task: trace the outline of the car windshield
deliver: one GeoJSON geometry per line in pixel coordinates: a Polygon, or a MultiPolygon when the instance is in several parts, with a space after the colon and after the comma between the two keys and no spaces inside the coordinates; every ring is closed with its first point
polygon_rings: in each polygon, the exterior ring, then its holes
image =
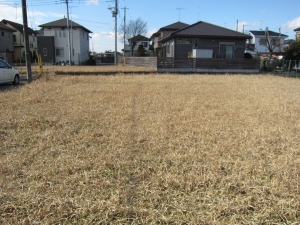
{"type": "Polygon", "coordinates": [[[10,68],[10,66],[6,63],[4,61],[0,60],[0,68],[10,68]]]}

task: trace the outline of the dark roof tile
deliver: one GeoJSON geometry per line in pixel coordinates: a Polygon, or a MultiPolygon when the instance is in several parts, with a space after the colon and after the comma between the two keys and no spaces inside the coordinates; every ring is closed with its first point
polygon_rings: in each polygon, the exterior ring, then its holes
{"type": "MultiPolygon", "coordinates": [[[[62,19],[50,22],[45,24],[39,25],[39,27],[46,28],[61,27],[66,28],[67,26],[67,18],[64,18],[62,19]]],[[[90,33],[92,33],[91,31],[79,24],[71,20],[69,20],[69,25],[73,27],[74,28],[81,28],[90,33]]]]}
{"type": "MultiPolygon", "coordinates": [[[[253,30],[248,31],[254,35],[263,36],[265,36],[265,31],[261,30],[257,31],[253,30]]],[[[275,37],[275,36],[279,36],[288,37],[288,36],[283,34],[271,31],[268,31],[269,35],[275,37]]]]}
{"type": "Polygon", "coordinates": [[[170,35],[160,41],[162,41],[167,40],[175,36],[187,36],[191,37],[195,36],[200,37],[217,37],[236,38],[247,39],[251,38],[251,36],[232,30],[222,27],[208,23],[203,21],[200,21],[196,23],[188,26],[176,31],[172,32],[170,35]]]}
{"type": "MultiPolygon", "coordinates": [[[[23,24],[16,23],[5,19],[4,19],[0,22],[5,25],[7,25],[8,24],[21,33],[23,33],[23,24]]],[[[28,27],[28,33],[32,35],[36,35],[36,32],[32,29],[28,27]]]]}
{"type": "Polygon", "coordinates": [[[0,30],[6,30],[12,32],[16,32],[16,30],[4,25],[5,24],[0,23],[0,30]]]}

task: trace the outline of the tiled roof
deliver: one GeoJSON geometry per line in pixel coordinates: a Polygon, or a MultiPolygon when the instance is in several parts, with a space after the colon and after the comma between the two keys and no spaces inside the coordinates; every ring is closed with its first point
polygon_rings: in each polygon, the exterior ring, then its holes
{"type": "Polygon", "coordinates": [[[295,29],[293,30],[295,31],[300,31],[300,27],[295,29]]]}
{"type": "Polygon", "coordinates": [[[169,39],[175,36],[179,36],[198,37],[215,37],[234,38],[247,39],[251,38],[251,36],[232,30],[222,27],[205,22],[201,21],[171,33],[170,35],[160,41],[163,41],[169,39]]]}
{"type": "Polygon", "coordinates": [[[160,30],[176,30],[181,29],[190,25],[185,23],[180,22],[176,22],[176,23],[171,24],[164,27],[160,28],[160,30]]]}
{"type": "Polygon", "coordinates": [[[131,40],[135,42],[136,41],[148,41],[152,40],[146,37],[141,35],[136,35],[138,36],[135,36],[131,38],[127,39],[130,40],[131,40]]]}
{"type": "MultiPolygon", "coordinates": [[[[65,28],[67,27],[67,18],[65,18],[51,22],[45,24],[39,25],[39,27],[46,28],[60,27],[65,28]]],[[[79,24],[71,20],[69,20],[69,25],[73,27],[71,28],[81,28],[90,33],[92,33],[91,31],[79,24]]]]}
{"type": "MultiPolygon", "coordinates": [[[[21,33],[23,33],[23,24],[16,23],[8,20],[3,19],[1,22],[2,23],[5,25],[7,25],[8,24],[21,33]]],[[[36,32],[32,29],[28,27],[28,33],[31,35],[36,35],[36,32]]]]}
{"type": "Polygon", "coordinates": [[[5,24],[0,23],[0,30],[6,30],[11,32],[15,32],[17,31],[9,27],[4,25],[5,24]]]}
{"type": "MultiPolygon", "coordinates": [[[[249,32],[253,34],[254,35],[261,36],[265,36],[265,31],[262,30],[258,31],[250,30],[249,32]]],[[[269,35],[273,37],[281,36],[284,37],[288,37],[288,36],[283,34],[271,31],[268,31],[269,35]]]]}
{"type": "Polygon", "coordinates": [[[151,39],[155,37],[160,36],[161,31],[166,30],[168,30],[175,31],[183,28],[188,26],[190,25],[185,23],[179,22],[175,22],[175,23],[165,26],[161,28],[160,28],[158,32],[152,34],[151,38],[150,36],[151,39]]]}

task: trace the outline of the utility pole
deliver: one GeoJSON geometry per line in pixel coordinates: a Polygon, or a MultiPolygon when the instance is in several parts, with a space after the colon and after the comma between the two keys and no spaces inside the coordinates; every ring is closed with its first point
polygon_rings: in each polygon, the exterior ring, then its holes
{"type": "Polygon", "coordinates": [[[69,63],[70,67],[72,63],[71,58],[72,60],[71,55],[71,37],[70,33],[69,18],[69,11],[68,0],[65,0],[66,5],[67,9],[67,21],[68,37],[68,41],[69,57],[69,63]]]}
{"type": "Polygon", "coordinates": [[[118,6],[118,0],[115,0],[115,9],[114,13],[115,21],[115,53],[114,58],[115,58],[114,62],[115,60],[114,64],[117,65],[117,22],[118,6]]]}
{"type": "Polygon", "coordinates": [[[182,9],[186,9],[184,8],[177,8],[175,9],[179,10],[179,20],[177,21],[180,21],[180,12],[182,9]]]}
{"type": "Polygon", "coordinates": [[[126,41],[125,43],[126,39],[126,9],[130,9],[125,7],[121,9],[124,9],[124,58],[125,56],[125,48],[126,44],[125,46],[126,41]]]}
{"type": "Polygon", "coordinates": [[[27,77],[28,83],[31,83],[32,81],[31,61],[30,56],[29,40],[28,29],[27,12],[26,0],[22,0],[22,4],[23,22],[24,37],[25,43],[25,55],[26,65],[27,77]]]}

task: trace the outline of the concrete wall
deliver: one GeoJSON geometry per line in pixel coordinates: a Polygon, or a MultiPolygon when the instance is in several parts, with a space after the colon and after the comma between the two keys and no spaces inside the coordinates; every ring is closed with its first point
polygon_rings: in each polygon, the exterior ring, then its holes
{"type": "MultiPolygon", "coordinates": [[[[157,57],[126,57],[126,65],[131,66],[143,67],[154,68],[156,69],[157,67],[157,57]]],[[[124,65],[124,58],[119,56],[118,59],[118,65],[124,65]]]]}

